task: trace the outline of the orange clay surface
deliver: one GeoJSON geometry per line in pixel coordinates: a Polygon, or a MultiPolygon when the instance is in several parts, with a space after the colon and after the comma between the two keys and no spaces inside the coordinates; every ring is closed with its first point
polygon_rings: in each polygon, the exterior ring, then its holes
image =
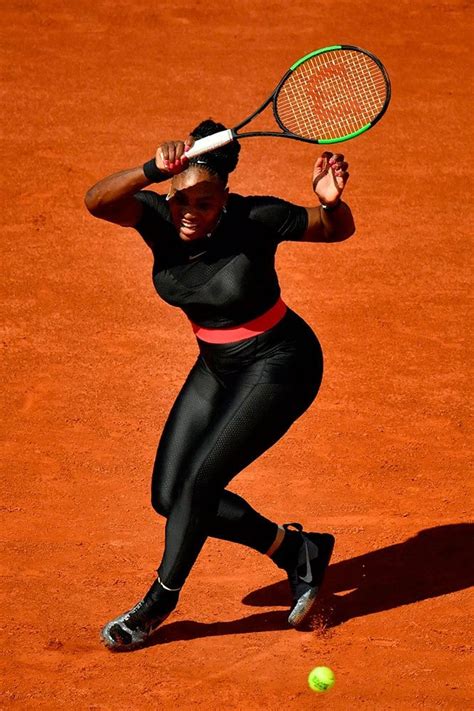
{"type": "MultiPolygon", "coordinates": [[[[458,0],[431,2],[364,0],[271,2],[136,0],[14,0],[4,3],[0,26],[3,61],[2,206],[3,492],[2,709],[255,711],[471,709],[473,702],[468,616],[472,578],[472,525],[469,520],[468,225],[472,152],[467,142],[466,84],[469,74],[469,3],[458,0]],[[111,654],[99,642],[99,629],[110,618],[132,606],[148,588],[162,551],[164,526],[149,504],[149,479],[157,441],[168,411],[196,355],[196,343],[184,315],[159,300],[150,281],[151,255],[137,233],[93,219],[82,206],[85,190],[104,175],[145,162],[163,139],[185,137],[189,129],[208,116],[232,125],[253,110],[291,63],[310,50],[339,42],[358,44],[381,56],[393,80],[393,100],[383,122],[360,138],[340,146],[351,165],[346,197],[355,214],[358,233],[344,244],[283,244],[278,252],[283,297],[317,331],[325,353],[326,375],[317,401],[278,444],[231,483],[263,514],[279,521],[301,521],[308,530],[332,531],[337,537],[335,553],[311,629],[299,632],[287,627],[288,589],[277,567],[254,551],[209,539],[187,583],[178,609],[159,632],[153,645],[131,654],[111,654]],[[307,673],[316,665],[330,666],[337,676],[334,688],[322,696],[307,689],[307,673]]],[[[230,188],[245,194],[274,194],[308,206],[314,202],[309,179],[318,147],[263,137],[243,142],[240,164],[230,188]]]]}

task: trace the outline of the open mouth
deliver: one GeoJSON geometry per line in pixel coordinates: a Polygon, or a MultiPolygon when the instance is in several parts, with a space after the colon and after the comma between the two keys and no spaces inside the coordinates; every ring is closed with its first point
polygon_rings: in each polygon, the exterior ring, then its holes
{"type": "Polygon", "coordinates": [[[197,223],[191,222],[184,220],[182,220],[180,224],[180,232],[182,236],[189,237],[194,237],[199,230],[199,226],[197,223]]]}

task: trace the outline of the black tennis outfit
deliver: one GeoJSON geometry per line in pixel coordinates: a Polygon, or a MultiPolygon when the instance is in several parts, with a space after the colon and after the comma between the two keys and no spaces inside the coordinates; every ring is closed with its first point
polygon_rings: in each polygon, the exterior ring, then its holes
{"type": "MultiPolygon", "coordinates": [[[[225,488],[233,477],[281,438],[291,425],[309,406],[318,392],[323,370],[321,347],[312,329],[289,308],[282,320],[267,332],[238,342],[213,344],[198,339],[199,354],[169,415],[157,451],[152,480],[152,502],[155,510],[167,518],[165,552],[158,571],[162,583],[174,589],[182,586],[208,536],[240,543],[265,553],[274,541],[278,526],[256,512],[244,499],[225,488]]],[[[211,236],[190,242],[182,241],[173,225],[166,198],[151,191],[141,191],[134,196],[143,203],[143,214],[136,228],[154,254],[153,281],[158,294],[167,302],[182,309],[192,322],[206,328],[227,328],[242,325],[268,311],[280,297],[280,290],[274,264],[275,252],[280,241],[301,239],[307,227],[306,209],[272,197],[247,197],[231,194],[219,225],[211,236]]]]}

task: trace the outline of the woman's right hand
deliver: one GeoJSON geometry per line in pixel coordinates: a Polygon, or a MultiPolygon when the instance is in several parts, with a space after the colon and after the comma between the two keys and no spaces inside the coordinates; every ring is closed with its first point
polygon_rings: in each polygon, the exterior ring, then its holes
{"type": "Polygon", "coordinates": [[[176,175],[184,171],[189,165],[189,160],[184,154],[194,143],[194,139],[191,135],[184,141],[169,141],[165,142],[159,146],[156,153],[155,160],[158,169],[171,174],[176,175]]]}

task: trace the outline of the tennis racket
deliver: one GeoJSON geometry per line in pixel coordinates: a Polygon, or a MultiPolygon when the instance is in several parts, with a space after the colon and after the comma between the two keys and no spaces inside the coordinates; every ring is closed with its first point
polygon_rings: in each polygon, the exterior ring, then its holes
{"type": "Polygon", "coordinates": [[[349,45],[335,45],[311,52],[294,63],[283,77],[269,98],[250,116],[234,127],[197,140],[186,153],[187,158],[191,158],[215,149],[237,139],[255,136],[268,136],[288,138],[316,144],[331,144],[346,141],[367,131],[379,121],[387,109],[391,95],[390,81],[386,70],[380,60],[371,53],[358,47],[349,45]],[[239,132],[264,110],[272,102],[274,117],[281,131],[239,132]]]}

